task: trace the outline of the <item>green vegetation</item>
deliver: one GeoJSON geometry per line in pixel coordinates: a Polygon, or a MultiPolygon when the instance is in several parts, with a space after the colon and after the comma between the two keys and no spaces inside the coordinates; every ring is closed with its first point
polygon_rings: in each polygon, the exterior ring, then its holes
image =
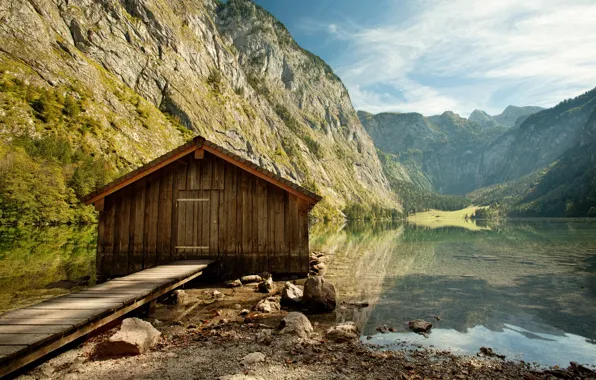
{"type": "Polygon", "coordinates": [[[23,135],[14,139],[10,145],[0,144],[0,224],[36,224],[87,223],[96,220],[92,208],[83,206],[77,198],[108,182],[115,174],[108,163],[100,158],[95,158],[80,150],[75,150],[67,140],[50,135],[38,138],[23,135]]]}
{"type": "Polygon", "coordinates": [[[402,219],[402,214],[398,210],[394,209],[384,208],[375,204],[370,205],[359,203],[353,203],[348,205],[342,210],[348,220],[397,220],[402,219]]]}
{"type": "MultiPolygon", "coordinates": [[[[405,215],[407,215],[432,209],[450,211],[459,210],[468,207],[472,203],[470,199],[461,196],[453,195],[445,195],[436,193],[429,190],[430,184],[418,168],[413,165],[404,170],[400,157],[377,150],[385,174],[389,181],[391,188],[401,199],[405,215]]],[[[405,155],[405,159],[406,165],[411,164],[408,159],[409,155],[405,155]]]]}

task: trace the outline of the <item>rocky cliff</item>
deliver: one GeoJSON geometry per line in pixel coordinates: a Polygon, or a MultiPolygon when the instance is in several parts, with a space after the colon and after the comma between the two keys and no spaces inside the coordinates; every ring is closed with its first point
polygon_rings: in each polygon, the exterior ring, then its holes
{"type": "MultiPolygon", "coordinates": [[[[594,183],[593,122],[596,109],[596,88],[574,99],[566,100],[552,108],[528,115],[518,116],[520,108],[510,107],[499,117],[497,123],[481,125],[449,112],[439,116],[424,117],[418,114],[384,114],[374,115],[358,112],[363,124],[380,150],[393,155],[396,159],[383,162],[397,163],[404,173],[396,176],[417,186],[420,182],[416,178],[427,178],[431,190],[447,194],[464,194],[474,191],[470,196],[477,202],[483,204],[507,204],[507,212],[517,215],[550,216],[584,216],[591,207],[596,206],[596,195],[591,190],[594,183]],[[499,123],[510,122],[517,116],[515,125],[508,128],[499,123]]],[[[480,111],[475,111],[473,119],[487,122],[489,116],[480,111]]],[[[418,186],[423,191],[430,190],[425,186],[418,186]]]]}
{"type": "MultiPolygon", "coordinates": [[[[326,199],[315,213],[321,216],[339,215],[337,211],[355,202],[386,208],[400,207],[390,191],[372,142],[362,127],[343,84],[322,60],[299,47],[284,27],[268,13],[248,0],[232,0],[224,4],[213,0],[196,1],[152,0],[26,0],[7,0],[0,4],[0,72],[4,84],[1,88],[0,138],[6,149],[24,134],[34,142],[46,136],[66,141],[72,150],[105,160],[105,166],[115,173],[123,173],[171,149],[195,134],[200,134],[261,165],[322,194],[326,199]],[[43,116],[49,108],[55,111],[56,117],[43,116]],[[76,113],[68,112],[73,103],[76,113]],[[42,95],[29,96],[31,91],[42,95]]],[[[40,165],[46,162],[33,156],[25,143],[24,152],[40,165]]],[[[80,157],[69,163],[77,170],[80,157]]],[[[76,192],[82,192],[97,184],[93,182],[76,192]]],[[[73,203],[66,194],[59,202],[73,203]]],[[[64,172],[67,188],[72,178],[64,172]]]]}
{"type": "Polygon", "coordinates": [[[498,126],[508,127],[519,126],[527,117],[544,109],[545,108],[533,106],[519,107],[510,105],[500,114],[492,116],[481,110],[474,110],[470,115],[468,119],[469,120],[477,123],[484,127],[488,128],[498,126]]]}
{"type": "Polygon", "coordinates": [[[380,150],[395,155],[402,164],[410,168],[415,167],[416,171],[406,170],[414,183],[430,182],[430,186],[424,186],[423,190],[431,190],[448,194],[463,194],[474,189],[476,182],[475,173],[473,169],[476,163],[471,159],[481,153],[487,144],[506,130],[502,127],[484,128],[452,112],[446,112],[441,115],[428,117],[415,113],[402,114],[398,113],[385,113],[374,115],[359,110],[360,119],[380,150]],[[421,178],[427,178],[429,181],[422,181],[421,178]]]}

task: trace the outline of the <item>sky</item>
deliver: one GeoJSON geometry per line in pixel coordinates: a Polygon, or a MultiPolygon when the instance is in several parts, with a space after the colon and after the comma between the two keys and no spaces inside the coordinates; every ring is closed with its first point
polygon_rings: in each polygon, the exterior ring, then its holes
{"type": "Polygon", "coordinates": [[[418,112],[428,116],[450,110],[466,117],[476,108],[494,115],[500,113],[508,105],[533,105],[549,107],[596,87],[596,0],[260,0],[254,0],[282,22],[301,46],[324,59],[342,80],[348,89],[355,109],[371,112],[418,112]]]}

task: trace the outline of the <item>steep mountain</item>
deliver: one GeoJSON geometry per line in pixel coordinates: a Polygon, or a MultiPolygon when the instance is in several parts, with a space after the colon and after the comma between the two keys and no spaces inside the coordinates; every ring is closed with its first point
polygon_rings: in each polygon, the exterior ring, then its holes
{"type": "MultiPolygon", "coordinates": [[[[446,194],[465,194],[472,191],[468,196],[479,204],[499,204],[503,212],[513,215],[552,216],[585,216],[592,207],[596,207],[594,189],[595,179],[594,150],[594,123],[596,108],[596,88],[574,99],[565,100],[556,106],[527,116],[517,116],[517,125],[510,128],[500,127],[481,127],[478,123],[463,119],[451,113],[425,118],[417,114],[388,114],[372,115],[360,112],[361,120],[380,150],[392,155],[391,168],[386,174],[393,181],[396,163],[403,172],[399,180],[418,185],[412,178],[425,178],[431,185],[430,190],[446,194]]],[[[519,109],[508,107],[499,120],[511,120],[518,115],[519,109]]],[[[475,120],[487,120],[486,114],[479,111],[475,113],[475,120]]],[[[424,191],[428,191],[429,187],[419,186],[424,191]]]]}
{"type": "Polygon", "coordinates": [[[265,11],[248,0],[233,0],[226,2],[181,0],[76,0],[67,2],[47,0],[7,0],[0,4],[0,166],[0,218],[11,221],[40,222],[57,222],[93,219],[88,208],[81,208],[75,197],[171,149],[195,134],[201,134],[242,156],[322,194],[326,198],[314,212],[318,217],[331,217],[354,202],[379,210],[399,207],[396,197],[391,193],[372,142],[362,127],[343,84],[322,60],[299,47],[282,24],[265,11]],[[39,181],[50,185],[38,191],[39,181]],[[30,177],[17,173],[30,172],[30,177]]]}
{"type": "Polygon", "coordinates": [[[557,160],[545,168],[513,181],[480,189],[469,194],[477,204],[488,205],[498,204],[502,213],[515,216],[543,216],[596,217],[596,109],[594,109],[589,119],[584,125],[579,133],[579,140],[557,160]]]}
{"type": "Polygon", "coordinates": [[[487,144],[507,130],[503,127],[485,128],[458,115],[449,111],[437,116],[426,117],[416,113],[383,113],[374,115],[359,110],[360,120],[380,151],[396,156],[401,164],[416,170],[407,170],[414,184],[422,184],[421,189],[448,194],[464,194],[474,189],[475,173],[471,169],[476,163],[470,159],[479,155],[487,144]]]}
{"type": "Polygon", "coordinates": [[[469,116],[468,120],[475,122],[487,128],[498,126],[511,127],[519,125],[529,116],[544,109],[545,108],[533,106],[519,107],[510,105],[500,114],[491,116],[481,110],[474,110],[469,116]]]}

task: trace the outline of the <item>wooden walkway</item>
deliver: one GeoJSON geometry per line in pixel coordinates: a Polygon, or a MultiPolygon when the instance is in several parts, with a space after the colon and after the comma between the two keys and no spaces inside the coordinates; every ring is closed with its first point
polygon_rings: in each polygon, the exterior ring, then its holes
{"type": "Polygon", "coordinates": [[[78,292],[48,300],[32,306],[7,312],[0,315],[0,378],[103,326],[148,303],[201,275],[203,269],[213,262],[208,260],[182,261],[145,270],[90,287],[78,292]]]}

